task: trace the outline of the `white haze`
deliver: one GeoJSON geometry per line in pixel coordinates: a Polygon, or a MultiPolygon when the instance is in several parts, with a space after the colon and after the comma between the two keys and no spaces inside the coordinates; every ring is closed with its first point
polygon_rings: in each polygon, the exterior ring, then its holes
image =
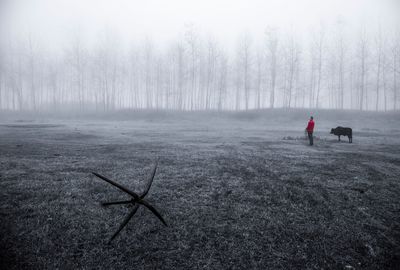
{"type": "Polygon", "coordinates": [[[76,107],[80,110],[144,109],[211,110],[233,110],[287,107],[374,110],[398,110],[400,106],[400,0],[205,0],[200,1],[176,0],[146,0],[0,0],[0,110],[21,110],[58,109],[76,107]]]}
{"type": "Polygon", "coordinates": [[[125,0],[4,0],[2,24],[6,25],[9,30],[20,35],[30,35],[34,36],[47,46],[64,47],[71,37],[78,32],[89,43],[96,42],[99,33],[107,29],[117,34],[119,39],[124,42],[130,42],[139,39],[149,38],[161,44],[175,39],[185,31],[185,25],[194,24],[201,33],[212,36],[228,46],[236,41],[237,37],[244,32],[249,32],[257,39],[263,39],[266,26],[287,29],[294,28],[301,35],[308,35],[309,30],[320,24],[331,25],[339,20],[343,21],[351,28],[357,27],[361,24],[373,27],[379,24],[391,28],[399,22],[400,6],[397,0],[201,0],[197,1],[179,0],[149,0],[143,1],[125,0]]]}

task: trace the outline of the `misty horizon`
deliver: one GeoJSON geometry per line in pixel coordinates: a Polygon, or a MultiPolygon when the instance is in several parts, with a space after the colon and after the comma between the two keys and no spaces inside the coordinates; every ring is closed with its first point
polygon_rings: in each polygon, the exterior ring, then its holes
{"type": "Polygon", "coordinates": [[[77,105],[81,110],[146,109],[204,110],[242,110],[278,107],[348,109],[387,111],[399,109],[399,91],[398,80],[400,61],[400,34],[395,1],[311,1],[246,1],[190,3],[180,1],[139,3],[134,1],[116,1],[112,3],[105,1],[4,1],[1,6],[0,75],[0,110],[33,110],[66,108],[77,105]]]}

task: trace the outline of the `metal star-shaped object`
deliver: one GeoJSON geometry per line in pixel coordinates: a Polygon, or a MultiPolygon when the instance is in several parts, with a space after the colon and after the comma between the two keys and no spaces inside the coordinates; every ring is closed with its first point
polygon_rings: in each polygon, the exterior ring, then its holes
{"type": "Polygon", "coordinates": [[[140,195],[117,183],[97,173],[93,172],[92,173],[99,178],[105,181],[118,188],[132,197],[132,199],[128,200],[121,201],[105,202],[101,204],[104,206],[114,205],[121,204],[132,204],[134,207],[121,224],[117,231],[114,234],[109,241],[109,243],[114,239],[127,224],[137,211],[140,205],[143,205],[156,215],[165,226],[167,226],[166,222],[155,208],[148,202],[144,199],[148,193],[154,179],[155,174],[157,169],[158,162],[157,160],[153,168],[152,174],[151,174],[146,188],[142,194],[140,195]]]}

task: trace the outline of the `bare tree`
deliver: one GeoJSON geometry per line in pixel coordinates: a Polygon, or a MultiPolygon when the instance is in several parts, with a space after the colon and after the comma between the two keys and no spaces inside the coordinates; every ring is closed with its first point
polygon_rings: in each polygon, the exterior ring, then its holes
{"type": "Polygon", "coordinates": [[[177,83],[178,101],[177,100],[178,109],[184,109],[184,105],[183,100],[184,102],[184,96],[183,89],[185,77],[184,58],[184,48],[182,44],[178,44],[176,47],[177,67],[176,79],[177,83]]]}
{"type": "Polygon", "coordinates": [[[360,80],[359,87],[360,91],[359,98],[359,109],[363,111],[364,99],[364,98],[366,94],[366,80],[367,74],[366,76],[367,70],[366,64],[368,49],[368,42],[365,27],[363,27],[360,33],[360,35],[358,43],[358,49],[360,61],[360,80]]]}
{"type": "Polygon", "coordinates": [[[4,46],[3,42],[0,41],[0,110],[3,109],[2,102],[3,104],[3,88],[5,73],[5,64],[4,66],[5,60],[4,46]]]}
{"type": "Polygon", "coordinates": [[[245,109],[248,110],[249,108],[250,93],[251,69],[252,62],[251,49],[251,39],[249,33],[245,33],[243,37],[241,38],[239,48],[239,54],[240,64],[242,68],[243,84],[243,88],[245,100],[245,109]]]}
{"type": "Polygon", "coordinates": [[[199,51],[198,44],[198,39],[195,28],[193,24],[189,24],[191,25],[187,25],[187,29],[185,34],[187,45],[188,43],[190,58],[191,65],[190,68],[190,74],[191,87],[189,95],[189,109],[194,111],[195,107],[195,98],[197,95],[197,90],[198,70],[197,72],[198,66],[198,49],[199,51]]]}
{"type": "Polygon", "coordinates": [[[85,50],[82,43],[81,37],[78,35],[76,35],[73,40],[73,44],[71,47],[70,57],[69,62],[73,70],[73,75],[76,93],[78,100],[80,110],[84,110],[84,86],[85,72],[86,74],[85,68],[87,59],[85,50]]]}
{"type": "Polygon", "coordinates": [[[146,106],[149,110],[153,108],[153,57],[154,59],[153,50],[153,45],[150,40],[146,40],[145,44],[144,45],[144,71],[145,73],[144,78],[144,82],[145,88],[144,86],[146,97],[146,106]]]}
{"type": "Polygon", "coordinates": [[[320,103],[321,81],[322,83],[322,68],[323,54],[324,44],[325,30],[324,26],[321,24],[316,41],[316,44],[315,44],[317,52],[317,74],[318,74],[316,86],[317,87],[316,92],[316,108],[318,108],[320,103]]]}
{"type": "Polygon", "coordinates": [[[241,92],[242,88],[241,87],[242,83],[241,68],[242,68],[240,60],[240,56],[238,55],[235,60],[236,60],[234,71],[235,75],[235,110],[240,110],[241,106],[241,92]]]}
{"type": "Polygon", "coordinates": [[[342,109],[344,108],[344,94],[345,84],[344,86],[345,78],[344,80],[345,74],[345,65],[346,47],[344,39],[344,32],[343,34],[345,24],[342,20],[338,20],[340,21],[337,21],[337,40],[338,62],[338,70],[337,68],[338,76],[338,81],[339,103],[339,108],[342,109]]]}
{"type": "Polygon", "coordinates": [[[383,44],[382,36],[382,32],[381,25],[379,25],[377,36],[375,38],[375,45],[377,57],[376,72],[376,85],[375,92],[376,90],[375,110],[378,111],[379,109],[380,86],[381,80],[380,82],[381,77],[382,67],[382,57],[383,51],[382,46],[383,48],[382,42],[383,44]]]}
{"type": "Polygon", "coordinates": [[[130,52],[129,63],[129,70],[128,74],[129,78],[129,84],[128,82],[129,87],[130,99],[130,107],[133,108],[139,108],[140,106],[140,95],[139,91],[140,81],[140,54],[137,48],[132,47],[130,52]]]}
{"type": "Polygon", "coordinates": [[[218,54],[220,55],[219,60],[219,71],[218,96],[217,107],[218,111],[221,111],[223,107],[223,101],[226,94],[227,88],[228,67],[228,60],[226,56],[222,51],[218,54]]]}
{"type": "Polygon", "coordinates": [[[400,29],[397,25],[397,27],[394,32],[393,41],[392,51],[393,61],[393,68],[392,66],[393,72],[393,103],[394,101],[393,108],[394,110],[398,110],[399,95],[398,78],[400,74],[400,68],[399,70],[400,62],[400,29]]]}
{"type": "Polygon", "coordinates": [[[263,58],[261,52],[261,50],[257,50],[256,53],[256,76],[254,84],[255,85],[256,97],[256,109],[260,109],[261,107],[261,90],[262,86],[263,74],[262,70],[263,70],[262,64],[263,62],[263,58]]]}
{"type": "Polygon", "coordinates": [[[33,110],[36,110],[36,102],[37,98],[36,93],[36,83],[35,79],[36,73],[36,61],[33,42],[31,35],[30,34],[28,39],[29,53],[29,66],[30,84],[31,100],[33,108],[33,110]]]}
{"type": "Polygon", "coordinates": [[[211,106],[211,95],[214,91],[214,83],[216,75],[216,63],[218,55],[216,42],[210,39],[209,38],[207,45],[207,64],[206,81],[206,85],[205,90],[206,88],[205,99],[205,110],[209,110],[211,106]]]}
{"type": "Polygon", "coordinates": [[[9,58],[8,67],[9,65],[8,71],[9,70],[7,78],[8,83],[7,84],[9,88],[12,92],[11,96],[12,96],[11,100],[13,110],[23,110],[24,98],[23,94],[24,68],[25,67],[23,51],[21,45],[17,48],[13,48],[10,41],[8,49],[11,55],[9,58]]]}
{"type": "Polygon", "coordinates": [[[310,54],[310,69],[309,88],[309,107],[314,107],[315,105],[315,86],[316,82],[315,75],[316,72],[315,71],[316,62],[315,57],[313,53],[313,47],[311,44],[309,52],[310,54]]]}
{"type": "Polygon", "coordinates": [[[163,91],[164,87],[163,88],[164,61],[162,56],[158,56],[156,60],[155,81],[155,108],[158,109],[162,108],[163,101],[165,94],[163,91]]]}
{"type": "Polygon", "coordinates": [[[285,71],[287,75],[286,78],[285,88],[285,92],[284,92],[286,96],[285,103],[290,108],[292,105],[293,92],[295,81],[295,77],[297,72],[299,55],[299,49],[297,41],[293,31],[291,32],[289,38],[288,36],[287,45],[284,51],[285,53],[286,66],[285,71]]]}
{"type": "Polygon", "coordinates": [[[398,81],[397,81],[399,73],[398,66],[399,66],[400,50],[400,45],[399,38],[396,38],[398,39],[394,41],[394,44],[392,49],[393,65],[393,109],[396,110],[397,110],[398,96],[398,81]]]}
{"type": "Polygon", "coordinates": [[[277,30],[273,28],[269,28],[266,32],[267,38],[268,56],[267,58],[269,62],[270,80],[270,107],[274,109],[275,103],[275,90],[276,86],[277,66],[277,61],[278,43],[277,30]]]}
{"type": "MultiPolygon", "coordinates": [[[[382,57],[382,81],[383,85],[382,86],[383,90],[384,108],[385,113],[387,110],[387,101],[388,97],[387,84],[387,59],[386,50],[383,50],[382,57]]],[[[382,46],[386,47],[386,45],[384,45],[382,46]]],[[[385,44],[387,42],[383,43],[385,44]]]]}
{"type": "Polygon", "coordinates": [[[6,62],[6,50],[5,46],[6,46],[4,39],[3,39],[1,40],[0,41],[0,110],[3,109],[3,94],[4,96],[3,90],[5,87],[6,66],[5,64],[6,62]]]}
{"type": "Polygon", "coordinates": [[[51,100],[52,108],[52,109],[56,111],[58,110],[59,96],[59,82],[60,78],[59,61],[58,59],[54,57],[48,64],[47,66],[48,90],[50,90],[51,94],[49,92],[49,100],[51,100]]]}
{"type": "Polygon", "coordinates": [[[99,92],[98,97],[96,97],[96,100],[101,103],[103,110],[107,111],[108,110],[115,109],[116,96],[117,76],[117,38],[110,30],[106,30],[103,34],[101,42],[100,42],[96,53],[94,57],[93,66],[97,83],[97,88],[99,92]]]}

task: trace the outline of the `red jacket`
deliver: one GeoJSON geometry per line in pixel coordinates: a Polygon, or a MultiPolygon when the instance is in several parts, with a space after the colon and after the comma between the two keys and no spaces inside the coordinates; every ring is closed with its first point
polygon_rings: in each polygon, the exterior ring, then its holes
{"type": "Polygon", "coordinates": [[[307,129],[306,127],[307,132],[313,132],[314,126],[315,125],[313,120],[311,120],[308,122],[307,129]]]}

